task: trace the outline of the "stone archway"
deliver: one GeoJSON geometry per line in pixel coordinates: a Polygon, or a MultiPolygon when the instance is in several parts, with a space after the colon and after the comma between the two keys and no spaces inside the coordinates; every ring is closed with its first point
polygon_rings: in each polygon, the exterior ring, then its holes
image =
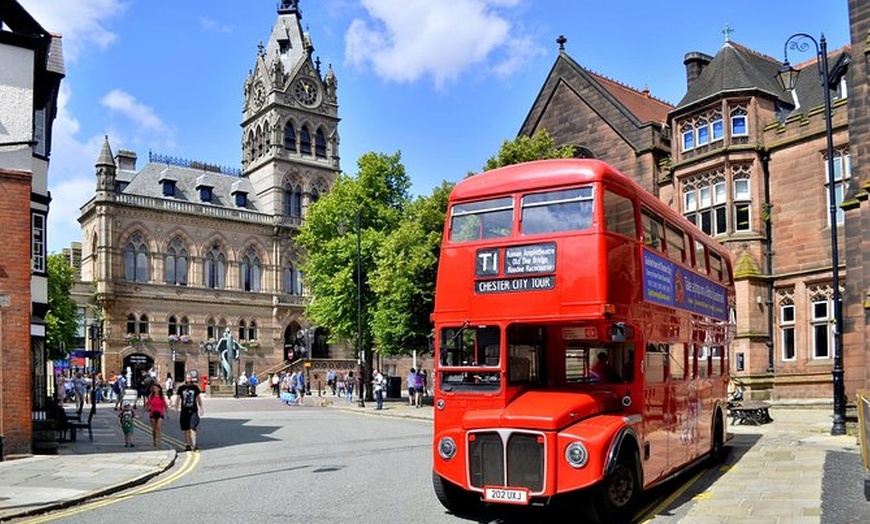
{"type": "Polygon", "coordinates": [[[298,353],[297,342],[297,337],[301,327],[297,322],[293,321],[285,328],[283,338],[283,356],[285,361],[292,362],[301,357],[298,353]]]}

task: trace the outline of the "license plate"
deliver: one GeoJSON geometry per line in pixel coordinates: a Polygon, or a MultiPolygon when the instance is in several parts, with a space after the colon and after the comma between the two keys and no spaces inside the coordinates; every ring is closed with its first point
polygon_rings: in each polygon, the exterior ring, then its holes
{"type": "Polygon", "coordinates": [[[486,502],[499,503],[520,504],[525,505],[529,504],[529,492],[527,489],[507,488],[485,488],[484,493],[484,499],[486,502]]]}

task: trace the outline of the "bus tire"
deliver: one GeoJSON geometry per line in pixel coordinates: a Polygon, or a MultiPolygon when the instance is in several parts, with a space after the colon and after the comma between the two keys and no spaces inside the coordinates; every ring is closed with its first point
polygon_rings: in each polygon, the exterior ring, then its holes
{"type": "Polygon", "coordinates": [[[637,453],[626,450],[622,450],[612,470],[593,490],[590,502],[591,515],[597,522],[611,524],[628,523],[634,515],[636,506],[642,489],[639,473],[639,464],[637,453]]]}
{"type": "Polygon", "coordinates": [[[471,513],[480,506],[480,497],[475,493],[469,492],[454,484],[444,479],[433,470],[433,485],[436,496],[441,504],[451,513],[458,515],[467,515],[471,513]]]}
{"type": "Polygon", "coordinates": [[[709,465],[713,466],[723,463],[725,456],[725,435],[723,417],[722,412],[717,410],[713,424],[713,432],[711,436],[711,446],[709,458],[709,465]]]}

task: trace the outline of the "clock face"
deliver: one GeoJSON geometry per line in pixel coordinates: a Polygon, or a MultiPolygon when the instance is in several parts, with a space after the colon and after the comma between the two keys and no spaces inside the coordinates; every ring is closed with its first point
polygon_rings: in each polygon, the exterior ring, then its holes
{"type": "Polygon", "coordinates": [[[308,79],[303,78],[298,80],[294,85],[293,89],[293,93],[296,99],[302,104],[308,106],[312,106],[316,104],[318,100],[318,89],[315,83],[308,79]]]}

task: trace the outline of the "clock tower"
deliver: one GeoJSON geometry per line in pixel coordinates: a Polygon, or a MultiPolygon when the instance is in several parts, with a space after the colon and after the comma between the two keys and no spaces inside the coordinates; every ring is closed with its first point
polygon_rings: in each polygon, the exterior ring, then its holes
{"type": "Polygon", "coordinates": [[[308,206],[328,190],[340,170],[339,159],[337,80],[330,66],[324,75],[321,70],[320,60],[312,58],[314,47],[308,34],[302,30],[300,0],[280,0],[277,11],[278,16],[267,44],[258,46],[255,65],[244,83],[242,155],[243,175],[251,180],[260,210],[279,218],[276,222],[294,228],[299,226],[308,206]]]}

